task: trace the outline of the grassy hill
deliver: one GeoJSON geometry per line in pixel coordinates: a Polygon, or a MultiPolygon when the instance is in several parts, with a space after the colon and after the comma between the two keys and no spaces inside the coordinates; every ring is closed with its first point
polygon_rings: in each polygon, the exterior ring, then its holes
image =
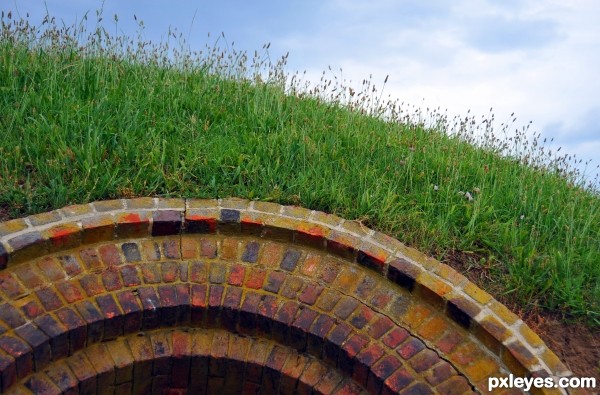
{"type": "Polygon", "coordinates": [[[323,79],[314,85],[285,73],[285,58],[270,62],[265,48],[250,60],[245,53],[210,48],[199,54],[179,50],[185,46],[152,45],[123,37],[110,37],[102,27],[88,34],[79,27],[59,28],[49,19],[40,28],[4,17],[0,41],[0,208],[9,217],[23,216],[71,204],[121,197],[144,196],[222,197],[235,196],[303,206],[357,220],[451,264],[478,273],[489,292],[519,301],[525,309],[540,308],[600,327],[600,196],[584,184],[570,157],[554,157],[537,137],[528,138],[524,128],[511,137],[500,138],[511,126],[493,131],[491,119],[458,118],[453,122],[434,110],[424,114],[402,112],[397,102],[385,100],[367,80],[359,93],[335,80],[323,79]]]}

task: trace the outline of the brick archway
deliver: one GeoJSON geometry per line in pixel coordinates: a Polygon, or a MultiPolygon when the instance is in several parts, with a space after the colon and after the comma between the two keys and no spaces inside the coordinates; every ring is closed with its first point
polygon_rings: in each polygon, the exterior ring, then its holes
{"type": "Polygon", "coordinates": [[[529,328],[502,305],[447,266],[419,254],[391,238],[335,216],[296,207],[234,199],[221,200],[141,199],[96,202],[62,209],[0,224],[0,389],[5,392],[55,392],[93,388],[118,393],[144,393],[169,389],[174,393],[209,391],[260,393],[301,391],[323,393],[452,393],[485,392],[490,376],[569,375],[567,369],[529,328]],[[234,384],[229,377],[224,365],[239,373],[234,384]],[[79,366],[88,366],[88,370],[77,371],[79,366]]]}

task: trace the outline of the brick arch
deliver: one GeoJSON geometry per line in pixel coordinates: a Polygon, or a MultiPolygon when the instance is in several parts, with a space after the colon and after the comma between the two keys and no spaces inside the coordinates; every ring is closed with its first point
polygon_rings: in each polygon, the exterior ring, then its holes
{"type": "Polygon", "coordinates": [[[393,393],[412,391],[451,393],[485,391],[488,377],[508,375],[565,375],[570,373],[531,330],[503,306],[452,269],[354,221],[296,207],[240,200],[141,199],[98,202],[70,207],[0,224],[0,388],[4,391],[29,388],[39,376],[49,378],[45,371],[70,366],[67,362],[84,352],[93,359],[92,349],[127,344],[132,354],[131,339],[168,333],[225,333],[232,337],[274,343],[288,354],[309,358],[343,376],[336,390],[393,393]]]}

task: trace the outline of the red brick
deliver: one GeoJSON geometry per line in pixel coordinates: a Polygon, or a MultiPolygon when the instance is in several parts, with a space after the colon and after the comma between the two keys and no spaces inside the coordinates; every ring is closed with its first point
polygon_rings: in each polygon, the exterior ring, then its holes
{"type": "Polygon", "coordinates": [[[324,343],[323,352],[323,358],[326,362],[330,363],[335,364],[338,358],[340,348],[344,342],[349,336],[352,331],[352,328],[344,322],[340,322],[335,325],[326,336],[324,343]]]}
{"type": "Polygon", "coordinates": [[[160,310],[161,324],[169,326],[173,325],[177,322],[178,314],[178,304],[176,287],[173,285],[160,285],[157,290],[161,308],[160,310]]]}
{"type": "Polygon", "coordinates": [[[83,263],[85,267],[89,270],[99,269],[103,267],[100,257],[97,251],[93,248],[87,248],[79,250],[79,254],[83,263]]]}
{"type": "Polygon", "coordinates": [[[32,289],[41,287],[45,285],[46,283],[40,275],[38,275],[36,271],[31,264],[21,264],[12,269],[14,273],[18,276],[21,281],[27,288],[32,289]]]}
{"type": "Polygon", "coordinates": [[[320,314],[315,320],[309,331],[308,335],[307,342],[308,351],[312,354],[320,358],[323,351],[324,339],[335,323],[334,319],[329,316],[324,314],[320,314]]]}
{"type": "Polygon", "coordinates": [[[123,262],[118,250],[114,244],[104,245],[99,247],[98,249],[101,259],[107,267],[121,265],[123,262]]]}
{"type": "Polygon", "coordinates": [[[324,366],[317,360],[311,360],[308,364],[306,368],[300,377],[297,390],[299,394],[313,394],[313,389],[318,383],[320,379],[324,376],[328,369],[324,366]]]}
{"type": "Polygon", "coordinates": [[[338,365],[341,370],[350,375],[352,374],[354,366],[354,359],[361,350],[366,347],[369,342],[369,338],[364,335],[354,334],[343,344],[342,349],[344,352],[339,354],[338,365]]]}
{"type": "Polygon", "coordinates": [[[66,301],[70,304],[78,301],[84,298],[81,289],[74,282],[70,281],[64,281],[56,284],[56,288],[66,301]]]}
{"type": "Polygon", "coordinates": [[[161,263],[146,263],[141,266],[141,270],[144,281],[147,284],[156,284],[161,282],[161,263]]]}
{"type": "Polygon", "coordinates": [[[433,386],[435,386],[443,382],[452,376],[456,374],[456,370],[447,362],[443,361],[437,365],[432,369],[425,374],[425,379],[426,377],[427,382],[433,386]]]}
{"type": "Polygon", "coordinates": [[[450,331],[437,341],[436,345],[443,353],[447,354],[454,350],[456,346],[464,341],[464,335],[463,335],[456,331],[450,331]]]}
{"type": "Polygon", "coordinates": [[[175,239],[171,239],[169,240],[165,240],[163,243],[163,253],[166,258],[171,259],[179,259],[181,258],[180,253],[180,244],[178,239],[174,240],[175,239]]]}
{"type": "Polygon", "coordinates": [[[88,296],[94,296],[102,293],[105,291],[100,279],[99,275],[95,274],[87,274],[79,280],[81,286],[88,296]]]}
{"type": "Polygon", "coordinates": [[[362,329],[366,325],[375,317],[375,312],[368,307],[364,305],[360,305],[353,316],[349,319],[351,324],[358,329],[362,329]]]}
{"type": "Polygon", "coordinates": [[[123,326],[125,334],[140,331],[142,324],[142,310],[137,296],[130,290],[126,290],[117,294],[117,299],[124,314],[124,321],[123,326]]]}
{"type": "Polygon", "coordinates": [[[425,349],[410,359],[409,362],[413,369],[418,373],[420,373],[430,368],[439,362],[440,360],[439,356],[433,351],[428,349],[425,349]]]}
{"type": "Polygon", "coordinates": [[[338,372],[337,370],[331,369],[325,373],[315,387],[315,393],[331,394],[336,388],[342,380],[343,378],[338,372]]]}
{"type": "Polygon", "coordinates": [[[52,311],[62,307],[63,303],[58,295],[51,288],[48,287],[37,290],[35,293],[38,298],[42,304],[46,311],[52,311]]]}
{"type": "Polygon", "coordinates": [[[290,327],[295,318],[298,313],[299,309],[298,303],[291,301],[286,301],[280,308],[275,315],[274,320],[272,324],[272,334],[275,339],[283,343],[287,342],[290,332],[290,327]]]}
{"type": "Polygon", "coordinates": [[[165,332],[154,332],[150,337],[151,342],[154,355],[153,371],[153,375],[171,375],[171,364],[172,346],[169,340],[173,340],[165,332]]]}
{"type": "Polygon", "coordinates": [[[72,255],[65,255],[57,257],[59,260],[64,268],[68,276],[74,276],[80,274],[83,270],[77,259],[72,255]]]}
{"type": "Polygon", "coordinates": [[[464,393],[471,390],[470,384],[466,381],[464,377],[460,376],[455,376],[444,382],[440,385],[435,388],[439,393],[444,395],[457,394],[464,393]]]}
{"type": "Polygon", "coordinates": [[[258,289],[262,288],[264,282],[266,277],[266,273],[265,270],[252,268],[249,272],[245,282],[245,287],[253,289],[258,289]]]}
{"type": "Polygon", "coordinates": [[[323,291],[323,286],[315,284],[308,284],[299,296],[298,295],[298,300],[304,303],[309,305],[313,305],[316,301],[323,291]]]}
{"type": "Polygon", "coordinates": [[[45,313],[45,311],[41,305],[35,301],[31,300],[23,305],[21,309],[26,316],[31,319],[33,319],[39,316],[44,313],[45,313]]]}
{"type": "Polygon", "coordinates": [[[54,258],[50,257],[46,257],[38,262],[37,264],[40,270],[45,277],[51,282],[55,282],[61,280],[65,278],[65,273],[60,265],[54,258]]]}
{"type": "Polygon", "coordinates": [[[221,262],[212,262],[209,267],[209,282],[217,284],[222,284],[226,282],[227,276],[227,272],[228,266],[221,262]]]}
{"type": "Polygon", "coordinates": [[[237,264],[235,264],[231,266],[231,267],[228,280],[228,284],[236,286],[242,286],[245,275],[245,267],[241,265],[237,264]]]}
{"type": "Polygon", "coordinates": [[[160,307],[160,302],[153,288],[151,287],[139,287],[138,292],[139,298],[142,304],[143,312],[143,322],[142,329],[152,329],[157,327],[160,325],[158,308],[160,307]]]}
{"type": "Polygon", "coordinates": [[[162,281],[168,283],[174,282],[174,281],[178,280],[179,274],[179,263],[175,262],[164,262],[161,264],[162,276],[162,281]]]}
{"type": "Polygon", "coordinates": [[[379,339],[392,328],[395,326],[394,322],[390,320],[387,316],[380,315],[378,318],[372,321],[367,331],[370,336],[375,339],[379,339]]]}
{"type": "Polygon", "coordinates": [[[109,291],[114,291],[122,288],[123,286],[119,273],[118,269],[114,268],[109,268],[102,272],[102,281],[106,290],[109,291]]]}
{"type": "Polygon", "coordinates": [[[194,284],[191,287],[191,320],[193,323],[200,324],[204,322],[204,315],[207,304],[206,300],[207,294],[207,286],[203,284],[202,285],[194,284]]]}
{"type": "Polygon", "coordinates": [[[259,332],[261,334],[270,336],[272,332],[271,330],[272,322],[273,318],[279,307],[279,300],[275,296],[271,295],[266,295],[262,300],[258,308],[257,313],[257,329],[259,332]]]}
{"type": "Polygon", "coordinates": [[[419,352],[425,348],[425,346],[419,339],[411,337],[408,340],[398,347],[397,352],[403,359],[407,360],[411,358],[419,352]]]}
{"type": "Polygon", "coordinates": [[[411,374],[405,368],[401,368],[394,373],[384,381],[384,386],[382,394],[398,394],[402,390],[408,387],[414,380],[411,374]]]}
{"type": "Polygon", "coordinates": [[[200,249],[200,254],[202,257],[211,258],[215,258],[217,255],[217,244],[215,240],[203,239],[201,240],[200,249]]]}
{"type": "Polygon", "coordinates": [[[114,298],[111,294],[96,296],[96,302],[102,314],[105,319],[104,324],[104,334],[103,339],[108,340],[113,339],[123,334],[123,314],[114,298]]]}
{"type": "Polygon", "coordinates": [[[383,385],[383,382],[401,367],[403,366],[402,362],[397,358],[391,355],[388,355],[380,360],[372,369],[369,375],[367,382],[367,388],[370,392],[374,392],[379,393],[383,385]]]}

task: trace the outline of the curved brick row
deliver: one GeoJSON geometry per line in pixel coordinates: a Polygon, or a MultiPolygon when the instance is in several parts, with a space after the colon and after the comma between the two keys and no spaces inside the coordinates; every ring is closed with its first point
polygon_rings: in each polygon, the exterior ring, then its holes
{"type": "Polygon", "coordinates": [[[32,375],[10,391],[16,393],[137,393],[144,394],[155,393],[184,394],[229,394],[258,393],[261,389],[266,393],[290,393],[305,394],[320,393],[345,394],[359,394],[367,393],[340,371],[332,368],[316,358],[299,353],[295,350],[271,341],[232,334],[222,330],[160,330],[121,337],[118,339],[96,344],[74,354],[32,375]]]}
{"type": "Polygon", "coordinates": [[[515,375],[569,375],[567,369],[531,330],[499,303],[450,268],[356,222],[300,208],[234,199],[222,200],[142,199],[99,202],[66,208],[0,224],[0,388],[4,391],[101,342],[113,342],[137,332],[163,326],[224,328],[231,332],[272,339],[302,354],[311,355],[338,369],[371,393],[411,391],[458,393],[479,389],[484,390],[489,376],[515,375]]]}

